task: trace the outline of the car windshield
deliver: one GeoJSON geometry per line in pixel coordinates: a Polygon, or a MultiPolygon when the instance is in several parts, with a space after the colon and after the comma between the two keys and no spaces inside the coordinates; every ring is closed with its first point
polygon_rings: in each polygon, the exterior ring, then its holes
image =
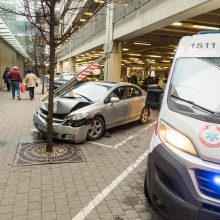
{"type": "Polygon", "coordinates": [[[220,113],[220,101],[219,96],[220,92],[220,88],[219,84],[220,80],[220,58],[179,58],[176,62],[173,75],[171,80],[169,93],[168,100],[170,100],[174,106],[178,108],[179,110],[199,114],[216,114],[220,113]]]}
{"type": "Polygon", "coordinates": [[[111,87],[109,87],[105,85],[89,83],[83,83],[85,84],[81,84],[76,87],[75,87],[71,90],[70,90],[61,96],[65,98],[80,98],[80,97],[88,100],[89,101],[93,102],[97,102],[103,98],[107,93],[108,91],[111,87]]]}

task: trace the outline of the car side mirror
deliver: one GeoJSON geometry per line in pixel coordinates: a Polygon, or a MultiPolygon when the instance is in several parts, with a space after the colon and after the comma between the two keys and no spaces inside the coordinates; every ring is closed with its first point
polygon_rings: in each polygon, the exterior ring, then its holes
{"type": "Polygon", "coordinates": [[[111,97],[110,102],[110,103],[114,104],[112,103],[117,103],[121,100],[117,97],[111,97]]]}
{"type": "Polygon", "coordinates": [[[163,95],[163,91],[161,87],[157,84],[153,85],[151,85],[148,87],[146,99],[146,104],[145,102],[146,107],[150,109],[157,110],[160,108],[162,101],[163,95]]]}

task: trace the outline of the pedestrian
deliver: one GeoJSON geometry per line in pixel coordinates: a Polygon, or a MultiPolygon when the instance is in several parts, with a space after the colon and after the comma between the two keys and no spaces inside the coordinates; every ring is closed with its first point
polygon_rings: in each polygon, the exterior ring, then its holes
{"type": "Polygon", "coordinates": [[[30,96],[30,100],[33,100],[34,98],[34,94],[35,86],[37,86],[37,78],[35,74],[34,74],[29,70],[28,69],[27,74],[25,77],[26,88],[29,92],[30,96]]]}
{"type": "Polygon", "coordinates": [[[21,74],[17,66],[14,66],[12,71],[10,72],[8,77],[11,81],[12,95],[13,100],[15,97],[15,92],[17,92],[17,96],[18,100],[21,100],[20,95],[20,87],[19,83],[23,82],[22,81],[21,76],[21,74]]]}
{"type": "Polygon", "coordinates": [[[10,68],[8,67],[6,67],[6,68],[3,75],[4,83],[6,84],[8,92],[9,90],[10,92],[10,81],[8,77],[9,77],[10,72],[10,68]]]}

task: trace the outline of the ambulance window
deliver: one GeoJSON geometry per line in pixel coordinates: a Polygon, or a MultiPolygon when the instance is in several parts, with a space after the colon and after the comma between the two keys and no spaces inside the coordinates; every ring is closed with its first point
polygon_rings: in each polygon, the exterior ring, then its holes
{"type": "Polygon", "coordinates": [[[219,97],[220,91],[220,58],[180,58],[176,60],[173,75],[171,81],[169,93],[169,98],[176,108],[180,109],[180,110],[198,114],[220,113],[220,101],[219,97]],[[197,106],[202,108],[193,108],[197,106]]]}

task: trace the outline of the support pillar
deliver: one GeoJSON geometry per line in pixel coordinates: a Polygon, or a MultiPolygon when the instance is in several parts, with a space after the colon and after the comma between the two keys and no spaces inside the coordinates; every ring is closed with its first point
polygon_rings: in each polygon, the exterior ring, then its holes
{"type": "Polygon", "coordinates": [[[121,68],[122,50],[122,43],[120,42],[113,42],[112,51],[106,56],[108,57],[105,62],[104,68],[104,76],[105,80],[110,81],[120,81],[121,77],[121,68]]]}
{"type": "Polygon", "coordinates": [[[57,64],[57,72],[58,72],[62,73],[63,71],[63,62],[58,59],[57,64]]]}
{"type": "Polygon", "coordinates": [[[70,72],[72,73],[76,73],[76,57],[71,57],[70,60],[70,72]]]}

